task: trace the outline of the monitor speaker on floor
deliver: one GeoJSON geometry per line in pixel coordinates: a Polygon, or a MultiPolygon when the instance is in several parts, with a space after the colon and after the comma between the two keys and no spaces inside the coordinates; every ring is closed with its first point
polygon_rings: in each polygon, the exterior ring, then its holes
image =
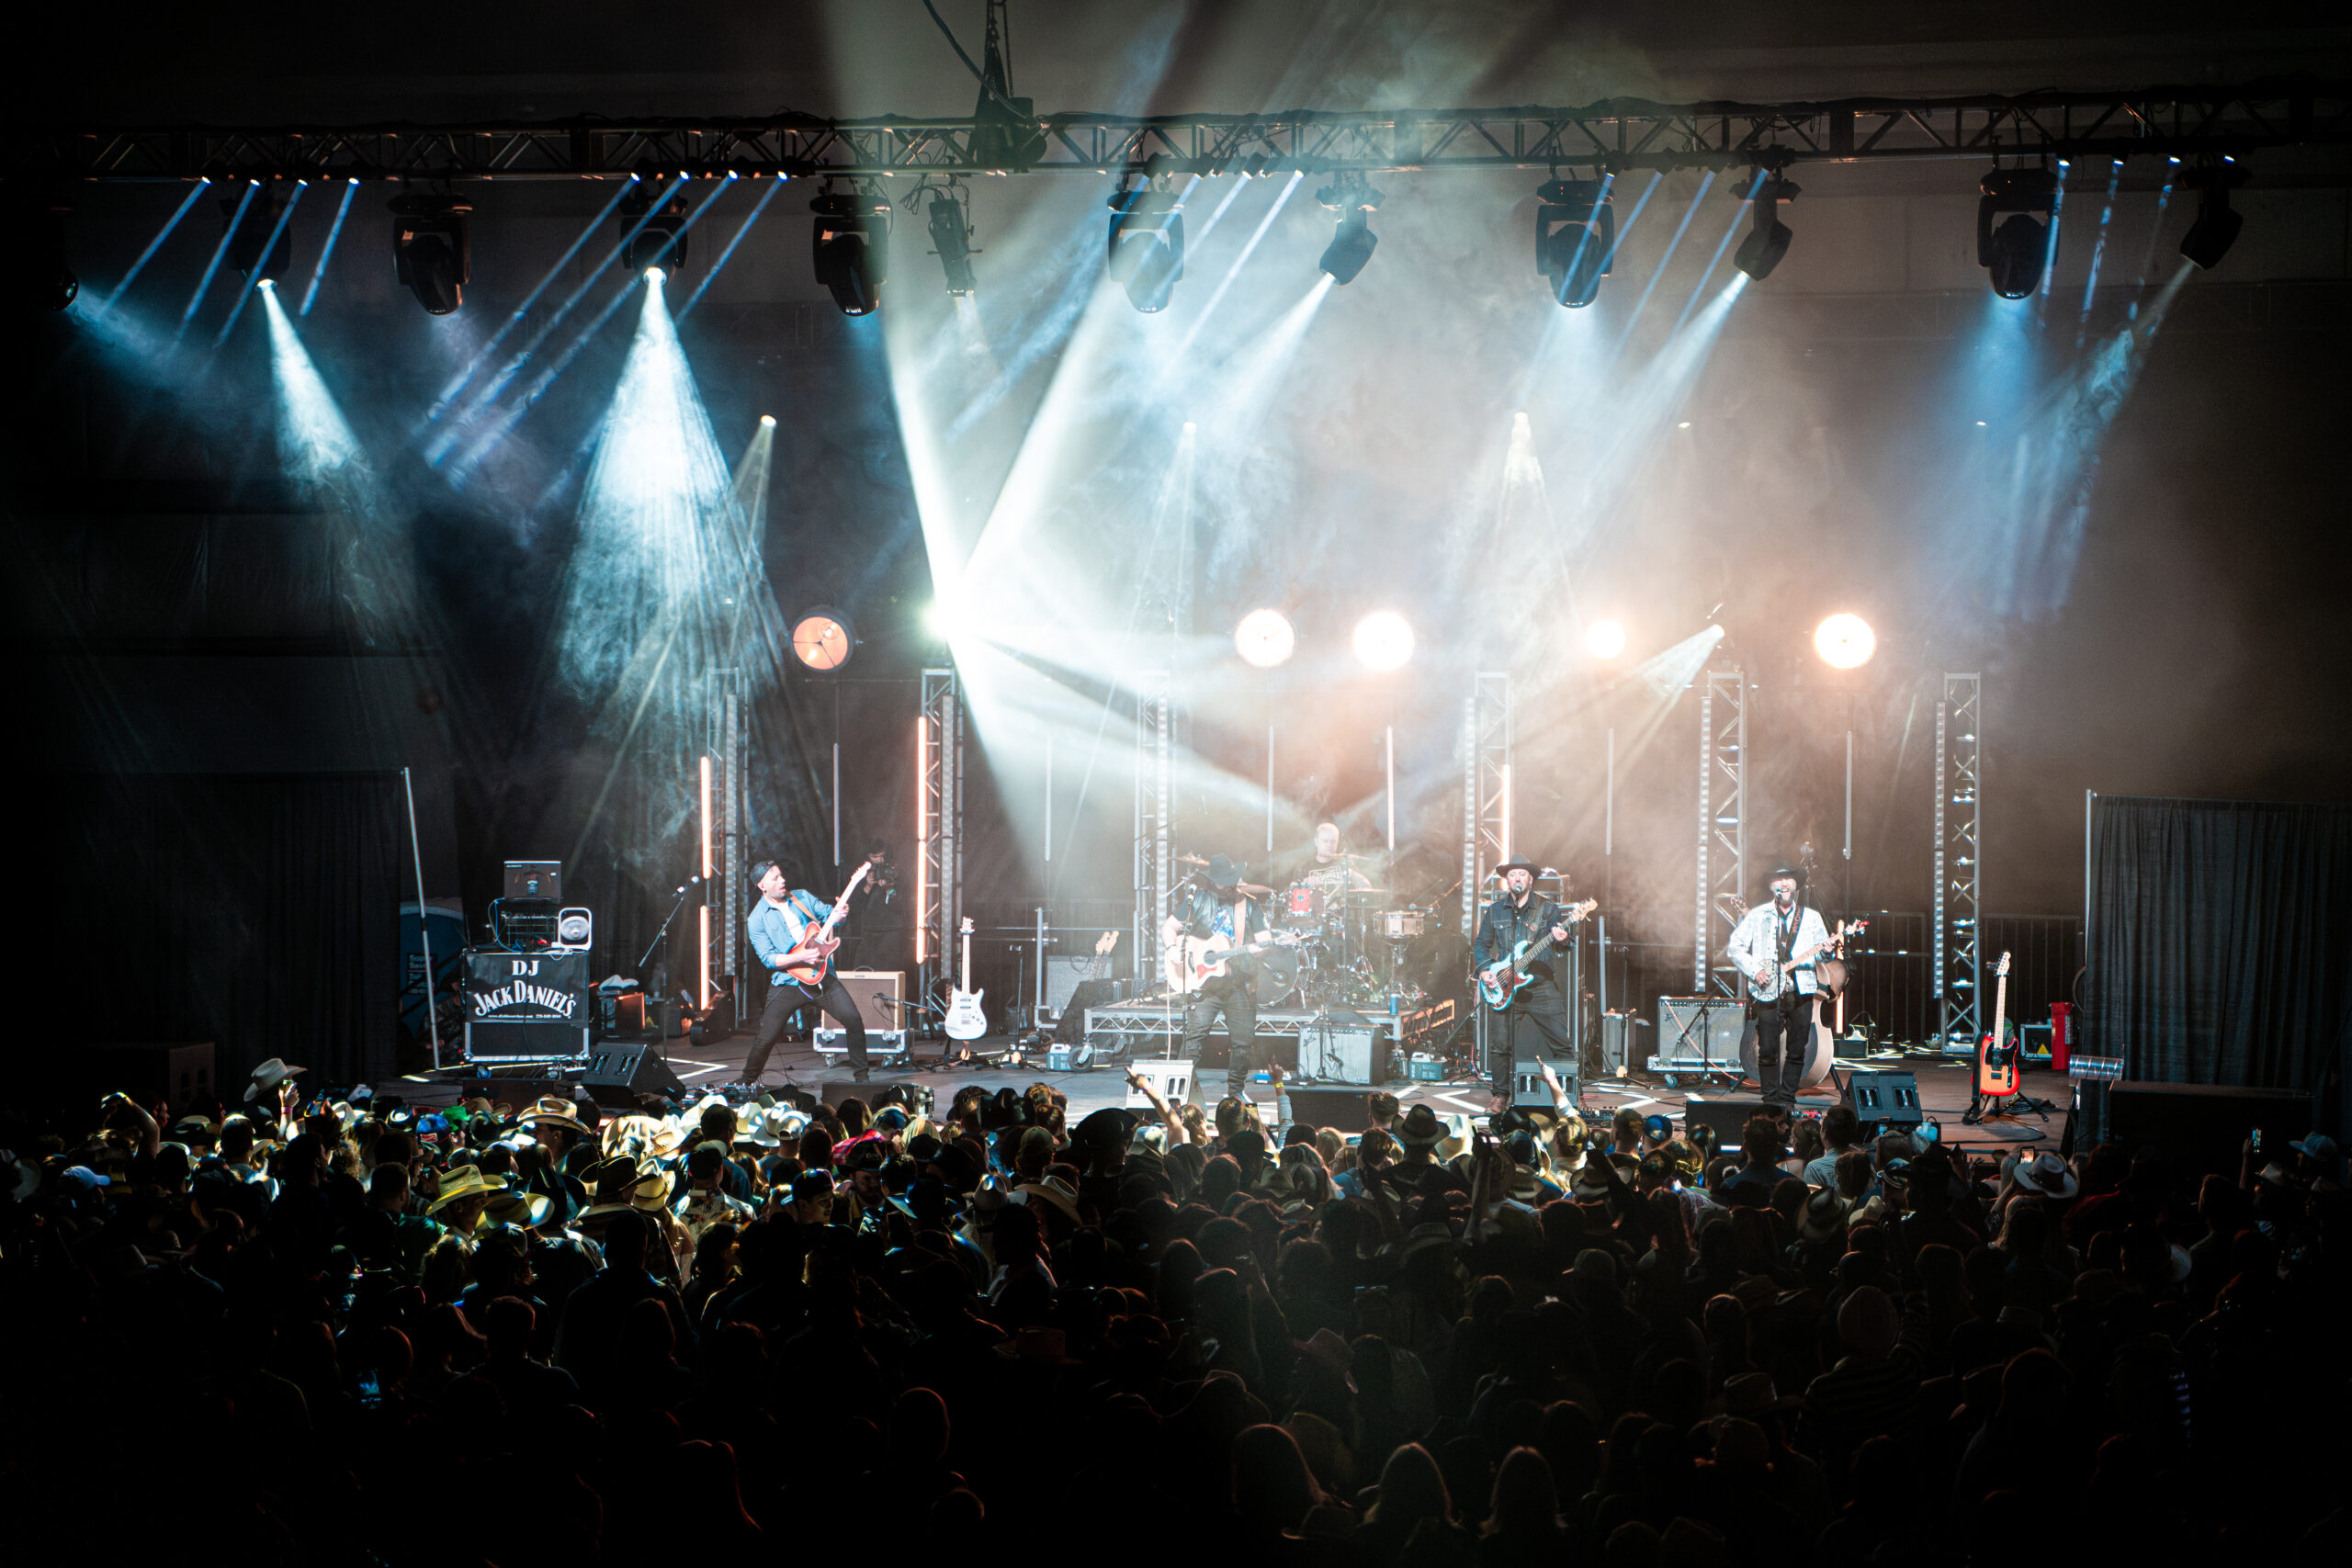
{"type": "Polygon", "coordinates": [[[593,1046],[579,1080],[599,1105],[635,1110],[641,1096],[658,1096],[682,1102],[688,1090],[661,1055],[658,1047],[645,1043],[614,1042],[593,1046]]]}
{"type": "Polygon", "coordinates": [[[1291,1119],[1295,1122],[1317,1127],[1329,1127],[1346,1134],[1362,1133],[1369,1124],[1365,1102],[1369,1090],[1360,1089],[1293,1087],[1285,1089],[1291,1119]]]}

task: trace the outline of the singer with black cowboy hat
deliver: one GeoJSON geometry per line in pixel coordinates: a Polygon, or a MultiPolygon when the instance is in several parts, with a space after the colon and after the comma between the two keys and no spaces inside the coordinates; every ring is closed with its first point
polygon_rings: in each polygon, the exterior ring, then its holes
{"type": "Polygon", "coordinates": [[[1802,1079],[1817,1003],[1816,959],[1830,948],[1831,939],[1820,913],[1804,900],[1804,872],[1784,860],[1771,865],[1766,879],[1770,897],[1748,909],[1729,938],[1725,954],[1748,983],[1747,1014],[1757,1030],[1757,1071],[1762,1100],[1774,1110],[1792,1108],[1802,1079]]]}
{"type": "Polygon", "coordinates": [[[1521,854],[1494,868],[1504,891],[1483,910],[1473,951],[1474,970],[1481,972],[1516,953],[1521,943],[1550,931],[1554,949],[1521,972],[1530,978],[1505,1011],[1488,1013],[1488,1069],[1498,1111],[1510,1102],[1515,1062],[1521,1058],[1521,1042],[1538,1046],[1566,1077],[1571,1104],[1580,1100],[1580,1066],[1565,1032],[1566,1010],[1560,976],[1561,953],[1570,938],[1570,912],[1554,899],[1536,894],[1534,885],[1545,869],[1521,854]]]}
{"type": "MultiPolygon", "coordinates": [[[[1205,941],[1222,934],[1236,949],[1272,938],[1261,899],[1270,897],[1273,889],[1242,880],[1248,866],[1219,853],[1171,892],[1169,913],[1161,934],[1170,954],[1170,983],[1182,955],[1182,939],[1188,936],[1205,941]]],[[[1261,1061],[1255,1036],[1258,1005],[1255,994],[1256,968],[1254,954],[1240,952],[1226,959],[1227,974],[1204,981],[1187,1003],[1182,1043],[1186,1055],[1196,1058],[1221,1014],[1231,1043],[1227,1075],[1227,1094],[1243,1099],[1249,1077],[1257,1066],[1272,1064],[1271,1047],[1261,1061]]]]}

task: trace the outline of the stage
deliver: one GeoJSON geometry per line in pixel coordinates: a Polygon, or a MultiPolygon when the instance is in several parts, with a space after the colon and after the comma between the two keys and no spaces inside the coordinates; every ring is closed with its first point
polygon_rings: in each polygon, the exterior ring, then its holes
{"type": "MultiPolygon", "coordinates": [[[[1894,1070],[1915,1074],[1922,1114],[1941,1125],[1943,1141],[1954,1147],[1996,1152],[2040,1141],[2054,1147],[2064,1132],[2072,1087],[2067,1076],[2035,1067],[2022,1074],[2023,1094],[2052,1104],[2047,1119],[2030,1112],[1971,1127],[1961,1121],[1969,1102],[1970,1065],[1931,1053],[1883,1051],[1865,1061],[1840,1061],[1837,1072],[1894,1070]]],[[[1067,1095],[1071,1123],[1095,1110],[1129,1103],[1123,1061],[1077,1070],[1048,1071],[1038,1055],[1021,1066],[941,1066],[942,1041],[920,1041],[903,1066],[876,1064],[869,1089],[898,1081],[921,1082],[943,1100],[968,1083],[991,1091],[1045,1082],[1067,1095]]],[[[1637,1071],[1624,1077],[1592,1078],[1584,1086],[1587,1120],[1603,1124],[1622,1107],[1682,1120],[1690,1100],[1754,1099],[1753,1087],[1696,1084],[1685,1074],[1671,1088],[1657,1075],[1637,1071]]],[[[667,1063],[693,1093],[729,1085],[739,1076],[752,1036],[744,1032],[699,1044],[684,1040],[668,1041],[667,1063]]],[[[805,1041],[786,1041],[777,1045],[762,1077],[764,1085],[818,1091],[848,1083],[849,1070],[833,1055],[821,1056],[805,1041]]],[[[1440,1114],[1485,1115],[1489,1097],[1484,1083],[1456,1078],[1440,1083],[1397,1079],[1382,1085],[1406,1106],[1425,1102],[1440,1114]]],[[[376,1085],[379,1094],[401,1094],[418,1105],[447,1104],[481,1080],[443,1074],[389,1080],[376,1085]]],[[[1315,1106],[1292,1107],[1293,1089],[1353,1098],[1370,1092],[1365,1087],[1288,1078],[1281,1088],[1280,1124],[1305,1118],[1336,1125],[1339,1118],[1315,1106]]],[[[500,1066],[491,1076],[492,1100],[535,1098],[547,1078],[544,1068],[500,1066]]],[[[1196,1072],[1191,1099],[1213,1109],[1225,1091],[1222,1065],[1196,1072]]],[[[1799,1100],[1800,1111],[1818,1115],[1838,1101],[1826,1082],[1799,1100]]],[[[993,1035],[970,1043],[975,1055],[998,1055],[1012,1043],[1008,1036],[993,1035]]],[[[1262,1103],[1277,1091],[1262,1078],[1249,1086],[1252,1100],[1262,1103]]]]}

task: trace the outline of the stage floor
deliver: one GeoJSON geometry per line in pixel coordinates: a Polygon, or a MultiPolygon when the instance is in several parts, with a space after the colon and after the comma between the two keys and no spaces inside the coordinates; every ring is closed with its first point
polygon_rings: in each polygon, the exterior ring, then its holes
{"type": "MultiPolygon", "coordinates": [[[[1940,1124],[1943,1141],[1953,1146],[1993,1152],[2040,1140],[2054,1146],[2062,1134],[2072,1087],[2067,1076],[2033,1068],[2023,1073],[2023,1092],[2055,1107],[2044,1119],[2030,1112],[1971,1127],[1961,1122],[1970,1098],[1970,1065],[1927,1052],[1881,1052],[1866,1063],[1840,1062],[1840,1073],[1858,1067],[1910,1071],[1916,1076],[1923,1114],[1940,1124]]],[[[1068,1096],[1071,1122],[1097,1109],[1127,1103],[1124,1064],[1116,1062],[1080,1071],[1050,1072],[1035,1060],[1020,1067],[940,1067],[942,1042],[918,1042],[906,1066],[875,1066],[874,1084],[907,1080],[927,1084],[941,1099],[969,1083],[989,1091],[1045,1081],[1068,1096]]],[[[1754,1096],[1753,1088],[1694,1085],[1685,1074],[1672,1089],[1653,1075],[1636,1072],[1624,1078],[1604,1077],[1587,1082],[1584,1098],[1588,1120],[1605,1122],[1622,1106],[1681,1120],[1685,1104],[1693,1093],[1710,1099],[1754,1096]]],[[[718,1087],[737,1078],[752,1039],[748,1032],[696,1045],[684,1040],[669,1041],[669,1065],[692,1091],[718,1087]]],[[[788,1041],[775,1047],[763,1077],[768,1086],[793,1085],[814,1092],[850,1077],[837,1058],[820,1057],[808,1043],[788,1041]]],[[[1489,1100],[1483,1083],[1456,1079],[1450,1082],[1393,1082],[1385,1086],[1406,1105],[1427,1102],[1436,1112],[1483,1115],[1489,1100]]],[[[462,1079],[450,1075],[394,1080],[376,1086],[423,1106],[455,1100],[462,1079]]],[[[1213,1107],[1225,1089],[1220,1066],[1200,1074],[1192,1098],[1213,1107]]],[[[1286,1090],[1296,1088],[1363,1094],[1361,1086],[1315,1085],[1293,1078],[1283,1085],[1283,1123],[1295,1120],[1286,1090]]],[[[1836,1091],[1826,1083],[1800,1100],[1800,1109],[1816,1113],[1838,1102],[1836,1091]]],[[[1010,1042],[1001,1035],[970,1043],[975,1053],[1000,1053],[1010,1042]]],[[[1261,1102],[1275,1092],[1272,1085],[1258,1080],[1249,1087],[1251,1098],[1261,1102]]],[[[542,1077],[544,1069],[501,1069],[498,1077],[542,1077]]]]}

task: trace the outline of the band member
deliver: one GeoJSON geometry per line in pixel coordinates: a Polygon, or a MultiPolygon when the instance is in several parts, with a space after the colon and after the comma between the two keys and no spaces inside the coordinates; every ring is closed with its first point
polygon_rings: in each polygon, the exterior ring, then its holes
{"type": "Polygon", "coordinates": [[[1505,1011],[1488,1013],[1489,1073],[1494,1093],[1501,1104],[1509,1104],[1515,1061],[1521,1058],[1522,1036],[1567,1075],[1571,1102],[1577,1099],[1581,1070],[1565,1033],[1565,995],[1559,976],[1560,953],[1570,939],[1568,914],[1555,900],[1536,894],[1533,885],[1543,869],[1521,854],[1497,867],[1504,890],[1483,912],[1473,950],[1474,968],[1481,971],[1512,954],[1521,943],[1550,931],[1555,949],[1524,972],[1532,977],[1505,1011]]]}
{"type": "Polygon", "coordinates": [[[886,956],[891,931],[897,869],[890,860],[886,840],[876,837],[867,843],[865,858],[873,869],[852,896],[851,907],[839,930],[844,938],[838,954],[839,967],[851,970],[876,966],[875,961],[886,956]]]}
{"type": "Polygon", "coordinates": [[[1820,912],[1803,901],[1803,873],[1784,862],[1776,863],[1767,874],[1770,898],[1748,909],[1728,942],[1725,954],[1749,982],[1747,1014],[1757,1030],[1757,1066],[1760,1093],[1769,1106],[1792,1106],[1800,1085],[1814,1023],[1818,987],[1814,962],[1832,945],[1820,912]]]}
{"type": "MultiPolygon", "coordinates": [[[[1173,893],[1162,937],[1180,959],[1183,937],[1206,940],[1222,934],[1237,948],[1270,937],[1266,914],[1260,901],[1273,890],[1243,881],[1246,865],[1219,853],[1212,859],[1202,874],[1173,893]]],[[[1227,1076],[1227,1094],[1240,1098],[1256,1066],[1273,1064],[1271,1044],[1261,1058],[1256,1045],[1255,955],[1244,953],[1227,958],[1227,974],[1204,981],[1187,1004],[1182,1044],[1186,1055],[1196,1058],[1220,1015],[1231,1042],[1227,1076]]]]}
{"type": "Polygon", "coordinates": [[[762,1010],[756,1038],[747,1055],[741,1082],[756,1085],[773,1049],[794,1012],[813,1002],[840,1021],[845,1034],[846,1055],[855,1082],[865,1082],[870,1075],[865,1030],[856,1004],[831,964],[825,963],[822,981],[812,987],[786,974],[787,966],[822,962],[806,944],[822,925],[831,907],[806,890],[793,891],[780,863],[762,860],[753,868],[761,897],[747,920],[751,948],[769,972],[770,987],[762,1010]]]}
{"type": "Polygon", "coordinates": [[[1340,830],[1335,823],[1327,821],[1317,825],[1310,855],[1302,862],[1295,879],[1327,893],[1369,888],[1373,881],[1355,864],[1359,858],[1345,852],[1340,830]]]}

